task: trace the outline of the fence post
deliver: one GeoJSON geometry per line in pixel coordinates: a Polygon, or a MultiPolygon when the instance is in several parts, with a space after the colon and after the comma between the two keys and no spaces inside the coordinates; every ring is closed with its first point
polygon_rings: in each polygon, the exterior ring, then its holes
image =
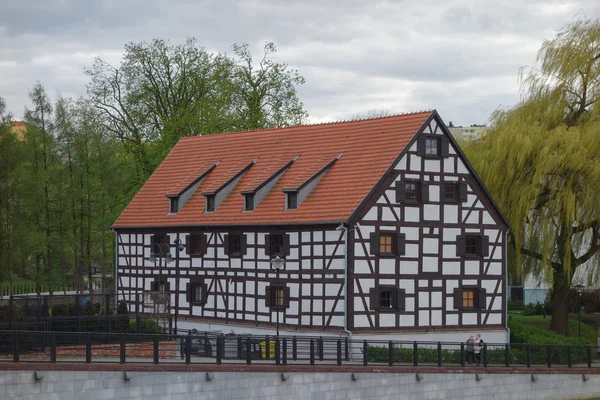
{"type": "Polygon", "coordinates": [[[293,336],[292,349],[293,356],[293,360],[296,361],[297,359],[297,337],[295,336],[293,336]]]}
{"type": "Polygon", "coordinates": [[[526,363],[528,368],[532,367],[531,366],[531,349],[530,344],[527,344],[526,349],[526,363]]]}
{"type": "Polygon", "coordinates": [[[155,334],[153,338],[153,360],[154,364],[158,364],[159,362],[159,346],[158,335],[155,334]]]}
{"type": "Polygon", "coordinates": [[[55,363],[56,363],[56,336],[54,331],[52,331],[51,334],[51,343],[50,362],[55,363]]]}
{"type": "Polygon", "coordinates": [[[237,341],[237,358],[241,360],[242,358],[243,360],[243,345],[242,338],[238,336],[237,341]]]}
{"type": "Polygon", "coordinates": [[[587,364],[588,368],[591,368],[592,366],[592,354],[591,347],[589,344],[587,347],[587,364]]]}
{"type": "Polygon", "coordinates": [[[341,341],[339,338],[337,341],[337,364],[340,365],[342,364],[342,348],[341,341]]]}
{"type": "Polygon", "coordinates": [[[252,353],[252,349],[251,347],[252,345],[250,336],[248,336],[246,340],[246,362],[249,366],[251,363],[252,353]]]}
{"type": "Polygon", "coordinates": [[[460,355],[460,362],[462,367],[465,367],[465,349],[464,342],[461,342],[460,355]]]}
{"type": "Polygon", "coordinates": [[[393,364],[393,343],[394,342],[390,341],[388,343],[388,363],[391,367],[393,364]]]}
{"type": "Polygon", "coordinates": [[[413,344],[413,364],[415,367],[418,366],[418,345],[416,341],[413,344]]]}
{"type": "Polygon", "coordinates": [[[570,345],[568,345],[568,356],[567,358],[568,368],[571,368],[572,366],[572,346],[570,345]]]}
{"type": "Polygon", "coordinates": [[[137,333],[141,333],[141,319],[139,315],[136,315],[136,323],[137,333]]]}
{"type": "Polygon", "coordinates": [[[219,366],[220,365],[222,361],[223,347],[223,338],[219,336],[218,338],[217,336],[217,347],[216,362],[219,366]]]}
{"type": "Polygon", "coordinates": [[[13,348],[14,352],[13,353],[13,361],[18,362],[19,362],[20,343],[20,335],[16,332],[18,331],[12,331],[14,347],[13,348]]]}
{"type": "Polygon", "coordinates": [[[505,344],[505,356],[504,354],[505,362],[505,366],[508,367],[510,366],[510,346],[509,344],[505,344]]]}
{"type": "Polygon", "coordinates": [[[323,361],[324,357],[324,346],[323,337],[321,336],[318,343],[319,345],[319,361],[323,361]]]}
{"type": "Polygon", "coordinates": [[[286,365],[287,363],[287,340],[288,339],[284,338],[282,340],[283,349],[283,353],[282,357],[283,361],[283,365],[286,365]]]}
{"type": "Polygon", "coordinates": [[[86,339],[86,363],[91,363],[92,354],[91,339],[91,333],[89,332],[87,332],[86,339]]]}
{"type": "Polygon", "coordinates": [[[438,367],[441,367],[442,365],[442,347],[441,342],[438,342],[437,349],[438,367]]]}
{"type": "Polygon", "coordinates": [[[126,360],[125,347],[126,349],[125,342],[125,335],[126,334],[122,333],[120,335],[120,362],[121,364],[125,364],[126,360]]]}
{"type": "Polygon", "coordinates": [[[366,366],[368,365],[368,344],[366,340],[364,340],[363,343],[363,365],[366,366]]]}
{"type": "Polygon", "coordinates": [[[191,331],[188,331],[188,335],[185,338],[185,363],[190,365],[191,361],[192,339],[191,335],[191,331]]]}
{"type": "Polygon", "coordinates": [[[276,365],[280,365],[280,360],[281,356],[280,351],[280,341],[279,337],[276,337],[275,342],[275,353],[276,365]]]}
{"type": "Polygon", "coordinates": [[[483,351],[483,362],[484,368],[487,368],[488,361],[487,344],[488,343],[484,343],[482,351],[483,351]]]}
{"type": "Polygon", "coordinates": [[[268,335],[267,335],[265,343],[266,345],[266,359],[269,360],[270,360],[270,339],[268,335]]]}
{"type": "Polygon", "coordinates": [[[349,340],[346,336],[345,341],[345,361],[349,361],[349,340]]]}
{"type": "Polygon", "coordinates": [[[314,354],[315,350],[314,339],[311,338],[310,341],[310,365],[314,365],[315,363],[315,359],[314,354]]]}

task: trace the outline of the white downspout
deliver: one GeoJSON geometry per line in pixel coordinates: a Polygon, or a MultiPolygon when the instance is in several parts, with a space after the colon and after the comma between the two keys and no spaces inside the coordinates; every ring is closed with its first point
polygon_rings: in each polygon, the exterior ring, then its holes
{"type": "MultiPolygon", "coordinates": [[[[344,331],[348,336],[350,349],[352,341],[352,333],[348,329],[348,266],[348,228],[345,224],[341,224],[344,230],[344,331]]],[[[352,351],[350,350],[349,353],[350,359],[352,359],[352,351]]]]}
{"type": "Polygon", "coordinates": [[[115,308],[118,304],[118,274],[119,256],[119,252],[118,248],[119,246],[118,237],[118,233],[114,230],[115,236],[115,271],[114,276],[115,298],[115,308]]]}

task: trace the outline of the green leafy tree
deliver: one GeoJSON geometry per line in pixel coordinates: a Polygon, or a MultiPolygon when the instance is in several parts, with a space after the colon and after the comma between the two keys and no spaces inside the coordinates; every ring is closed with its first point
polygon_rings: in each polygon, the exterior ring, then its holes
{"type": "Polygon", "coordinates": [[[151,42],[131,43],[125,46],[125,54],[119,66],[113,66],[98,57],[92,68],[86,71],[90,78],[88,92],[91,101],[100,111],[106,128],[122,142],[128,152],[134,156],[137,165],[138,185],[142,184],[181,137],[237,130],[281,126],[300,123],[307,115],[296,93],[296,86],[304,83],[304,79],[295,71],[288,68],[286,64],[274,62],[269,58],[277,51],[273,43],[266,43],[262,60],[255,66],[247,45],[233,45],[235,59],[219,54],[212,54],[197,45],[196,39],[189,39],[182,45],[171,45],[167,42],[158,39],[151,42]]]}
{"type": "Polygon", "coordinates": [[[600,166],[600,121],[598,117],[600,103],[600,21],[580,20],[564,28],[554,39],[544,42],[538,54],[538,67],[521,70],[524,96],[522,101],[513,108],[496,112],[492,117],[492,126],[482,140],[465,142],[465,151],[511,223],[510,250],[514,257],[513,273],[543,277],[552,282],[552,313],[551,330],[568,336],[568,307],[567,296],[575,272],[584,264],[595,273],[600,263],[600,166]]]}

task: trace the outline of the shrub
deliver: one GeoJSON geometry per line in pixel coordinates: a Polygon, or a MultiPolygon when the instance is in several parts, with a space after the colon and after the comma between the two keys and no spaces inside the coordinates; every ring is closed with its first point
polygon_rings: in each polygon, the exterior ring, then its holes
{"type": "Polygon", "coordinates": [[[524,306],[524,305],[523,301],[519,300],[515,300],[509,299],[508,302],[508,308],[523,308],[524,306]]]}

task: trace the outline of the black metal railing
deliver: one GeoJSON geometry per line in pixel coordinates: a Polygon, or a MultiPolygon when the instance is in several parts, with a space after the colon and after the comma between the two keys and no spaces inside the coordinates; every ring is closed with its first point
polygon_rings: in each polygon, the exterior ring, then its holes
{"type": "Polygon", "coordinates": [[[563,368],[592,368],[600,365],[596,348],[588,345],[559,345],[503,344],[486,343],[478,353],[470,353],[464,343],[454,342],[418,342],[367,340],[351,340],[347,337],[280,336],[279,340],[272,336],[240,335],[205,332],[182,335],[130,333],[20,331],[0,331],[0,362],[26,362],[139,363],[222,364],[274,364],[395,366],[460,367],[475,365],[482,367],[563,368]]]}

